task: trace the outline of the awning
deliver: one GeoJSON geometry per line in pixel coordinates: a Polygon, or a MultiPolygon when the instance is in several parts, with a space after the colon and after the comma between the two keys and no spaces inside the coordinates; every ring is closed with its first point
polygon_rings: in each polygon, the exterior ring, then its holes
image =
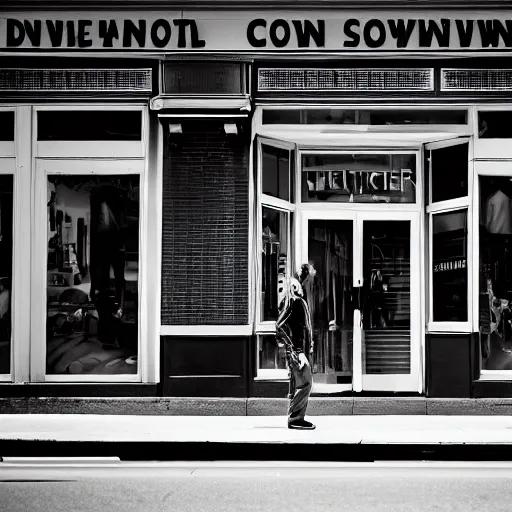
{"type": "Polygon", "coordinates": [[[453,143],[469,141],[470,134],[447,132],[408,132],[404,131],[386,132],[381,131],[377,132],[360,130],[354,131],[338,131],[334,129],[311,130],[305,131],[301,130],[294,131],[279,129],[268,128],[258,129],[258,135],[272,139],[284,141],[296,144],[299,149],[332,148],[364,148],[409,149],[418,149],[424,144],[453,141],[453,143]]]}

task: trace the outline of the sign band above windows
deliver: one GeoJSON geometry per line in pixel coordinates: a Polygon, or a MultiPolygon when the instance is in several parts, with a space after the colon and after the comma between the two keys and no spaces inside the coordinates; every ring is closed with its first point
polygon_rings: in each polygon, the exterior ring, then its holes
{"type": "Polygon", "coordinates": [[[351,53],[356,52],[430,52],[441,51],[454,52],[497,51],[512,48],[512,10],[474,12],[436,9],[431,11],[369,11],[345,10],[273,11],[253,10],[187,11],[183,10],[167,11],[116,12],[56,11],[24,13],[16,12],[0,12],[0,51],[70,51],[120,51],[183,52],[198,51],[267,53],[292,52],[308,53],[315,52],[351,53]]]}

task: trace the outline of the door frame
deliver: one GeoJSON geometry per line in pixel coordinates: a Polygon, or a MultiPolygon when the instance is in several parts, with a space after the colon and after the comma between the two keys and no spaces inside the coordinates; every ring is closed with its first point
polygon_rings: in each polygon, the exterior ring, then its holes
{"type": "MultiPolygon", "coordinates": [[[[300,214],[301,220],[301,236],[297,238],[297,248],[303,262],[308,253],[309,220],[351,220],[353,224],[353,286],[361,286],[363,282],[363,236],[364,222],[372,220],[410,221],[411,234],[410,241],[411,267],[416,263],[420,269],[421,256],[420,211],[387,210],[367,209],[364,205],[360,204],[358,209],[322,208],[303,208],[300,214]]],[[[353,392],[370,391],[407,392],[421,392],[422,383],[421,372],[421,353],[423,329],[421,301],[421,272],[411,273],[410,297],[411,301],[411,339],[411,370],[409,374],[369,375],[363,374],[362,361],[362,353],[363,347],[361,318],[356,309],[354,316],[353,351],[353,365],[352,388],[353,392]]]]}

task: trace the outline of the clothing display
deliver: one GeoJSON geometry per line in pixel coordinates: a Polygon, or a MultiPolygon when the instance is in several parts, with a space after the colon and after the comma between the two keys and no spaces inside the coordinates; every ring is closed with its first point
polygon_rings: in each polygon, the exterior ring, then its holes
{"type": "Polygon", "coordinates": [[[486,228],[489,233],[508,235],[512,234],[511,211],[510,199],[500,188],[487,199],[486,206],[486,228]]]}

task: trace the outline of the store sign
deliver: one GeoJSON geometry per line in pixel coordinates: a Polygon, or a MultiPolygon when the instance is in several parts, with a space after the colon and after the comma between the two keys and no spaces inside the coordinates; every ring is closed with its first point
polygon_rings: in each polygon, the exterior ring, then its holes
{"type": "Polygon", "coordinates": [[[465,11],[441,11],[430,14],[412,11],[399,14],[382,11],[364,15],[360,12],[338,11],[281,12],[275,13],[248,11],[176,11],[128,13],[112,12],[74,12],[6,13],[0,14],[0,50],[63,50],[190,51],[204,50],[213,51],[336,51],[340,52],[363,51],[415,51],[450,50],[486,51],[512,48],[512,11],[469,14],[465,11]]]}
{"type": "Polygon", "coordinates": [[[466,269],[466,258],[462,259],[458,259],[445,261],[443,262],[435,263],[433,269],[434,273],[449,271],[461,269],[466,269]]]}

